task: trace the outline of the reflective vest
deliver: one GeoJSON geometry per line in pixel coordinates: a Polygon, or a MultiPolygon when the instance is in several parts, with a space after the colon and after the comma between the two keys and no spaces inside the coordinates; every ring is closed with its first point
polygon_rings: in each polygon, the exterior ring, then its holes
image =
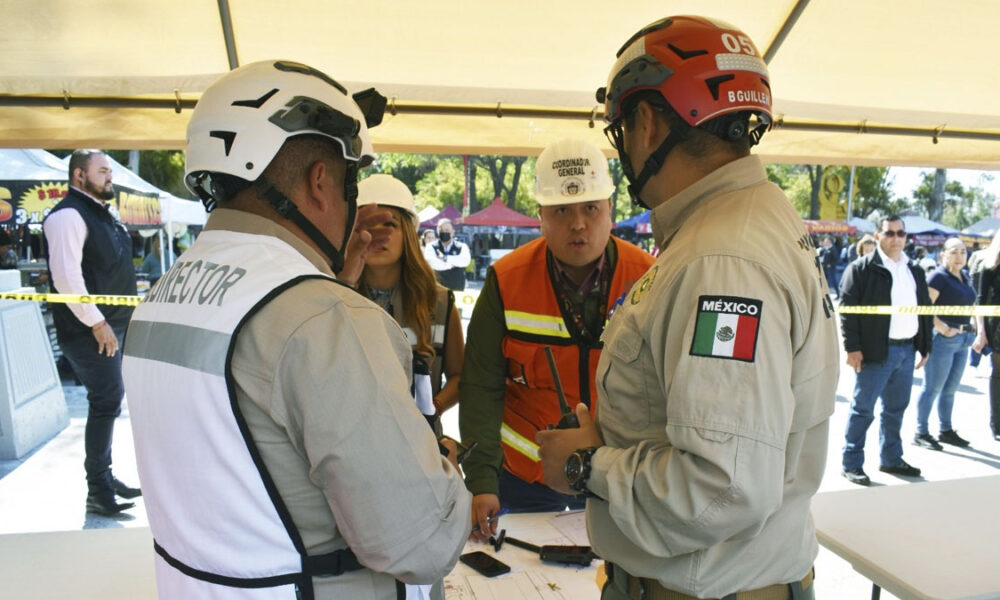
{"type": "MultiPolygon", "coordinates": [[[[571,409],[581,402],[588,404],[592,417],[596,409],[595,374],[602,342],[581,339],[565,321],[553,285],[546,258],[547,244],[540,237],[494,263],[504,314],[506,333],[502,342],[502,352],[507,361],[506,393],[501,438],[504,455],[504,468],[528,483],[544,481],[534,433],[557,423],[561,417],[559,403],[544,347],[551,346],[567,403],[571,409]]],[[[606,301],[609,309],[655,261],[649,254],[631,244],[612,237],[617,249],[617,258],[606,301]]]]}
{"type": "Polygon", "coordinates": [[[125,341],[123,371],[135,441],[136,457],[156,553],[157,584],[160,598],[279,599],[314,598],[312,576],[333,575],[362,568],[349,548],[320,556],[307,556],[303,541],[263,462],[237,402],[231,364],[236,337],[245,322],[279,293],[307,279],[328,278],[290,245],[274,237],[227,231],[207,230],[159,281],[134,313],[125,341]]]}

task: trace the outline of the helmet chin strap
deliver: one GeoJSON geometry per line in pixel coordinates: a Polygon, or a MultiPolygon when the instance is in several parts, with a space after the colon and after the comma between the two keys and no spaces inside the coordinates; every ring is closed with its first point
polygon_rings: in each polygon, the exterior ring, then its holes
{"type": "Polygon", "coordinates": [[[630,160],[624,147],[624,137],[617,145],[623,171],[629,183],[628,190],[634,203],[646,209],[652,208],[641,199],[640,193],[650,178],[657,174],[661,169],[669,152],[681,141],[681,137],[671,131],[660,145],[647,159],[639,175],[635,176],[630,160]]]}
{"type": "Polygon", "coordinates": [[[345,252],[354,224],[357,212],[357,167],[349,163],[345,175],[344,200],[349,205],[341,247],[337,249],[318,228],[309,221],[286,195],[280,191],[264,176],[259,177],[253,185],[258,196],[265,199],[280,215],[296,224],[330,261],[331,268],[334,273],[338,273],[344,268],[345,252]]]}

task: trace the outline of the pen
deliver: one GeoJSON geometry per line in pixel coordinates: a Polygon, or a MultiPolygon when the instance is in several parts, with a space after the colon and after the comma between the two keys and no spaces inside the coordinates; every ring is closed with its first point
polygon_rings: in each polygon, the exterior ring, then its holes
{"type": "MultiPolygon", "coordinates": [[[[488,519],[488,522],[491,524],[495,523],[499,518],[509,512],[509,508],[503,507],[495,514],[488,519]]],[[[472,531],[476,532],[481,530],[478,524],[473,527],[472,531]]]]}

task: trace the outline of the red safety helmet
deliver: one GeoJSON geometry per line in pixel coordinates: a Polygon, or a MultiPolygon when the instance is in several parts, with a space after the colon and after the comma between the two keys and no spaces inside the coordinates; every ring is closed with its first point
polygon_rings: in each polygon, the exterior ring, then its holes
{"type": "MultiPolygon", "coordinates": [[[[682,135],[673,130],[644,162],[639,173],[635,173],[625,149],[623,121],[630,97],[641,92],[655,92],[692,127],[697,127],[728,141],[737,141],[749,135],[751,145],[756,144],[771,124],[771,93],[767,68],[750,38],[737,28],[723,22],[698,16],[677,16],[666,18],[649,25],[632,36],[619,51],[606,87],[597,89],[597,101],[605,104],[606,134],[619,153],[623,171],[629,183],[629,192],[636,204],[650,208],[639,196],[648,180],[661,170],[668,154],[682,139],[682,135]],[[749,115],[756,115],[757,123],[751,128],[749,115]]],[[[658,100],[646,98],[655,106],[658,100]]]]}
{"type": "MultiPolygon", "coordinates": [[[[697,127],[724,115],[747,111],[756,115],[765,129],[771,122],[771,92],[767,67],[750,38],[738,28],[724,22],[699,16],[674,16],[655,22],[633,35],[618,52],[617,60],[610,73],[607,87],[598,89],[597,100],[605,104],[605,120],[615,122],[622,118],[623,103],[631,94],[644,90],[656,90],[687,123],[697,127]]],[[[724,137],[727,132],[716,132],[724,137]]]]}

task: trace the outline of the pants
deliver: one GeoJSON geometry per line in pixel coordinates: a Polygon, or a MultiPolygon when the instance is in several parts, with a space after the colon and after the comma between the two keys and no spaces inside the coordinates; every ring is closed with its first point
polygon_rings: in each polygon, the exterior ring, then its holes
{"type": "Polygon", "coordinates": [[[526,512],[551,512],[562,511],[568,508],[576,510],[585,508],[585,498],[561,494],[541,483],[529,483],[501,468],[499,479],[499,497],[501,505],[509,509],[511,513],[526,512]]]}
{"type": "MultiPolygon", "coordinates": [[[[639,591],[640,586],[633,585],[630,593],[629,581],[631,577],[627,572],[610,562],[606,562],[606,566],[608,578],[602,590],[601,600],[642,600],[647,596],[643,591],[639,591]]],[[[788,583],[788,600],[815,600],[815,584],[803,589],[801,581],[788,583]]],[[[736,593],[730,593],[721,600],[736,600],[738,597],[736,593]]]]}
{"type": "Polygon", "coordinates": [[[994,435],[1000,434],[1000,352],[994,351],[990,356],[992,363],[989,392],[991,409],[990,414],[990,418],[991,428],[994,435]]]}
{"type": "Polygon", "coordinates": [[[882,403],[880,436],[881,466],[894,466],[901,463],[903,454],[900,434],[902,417],[910,399],[915,361],[915,349],[913,345],[903,345],[889,344],[887,357],[884,363],[865,362],[857,376],[845,436],[846,440],[842,462],[844,469],[858,469],[864,466],[864,447],[868,428],[874,419],[874,406],[876,401],[881,395],[882,403]]]}
{"type": "MultiPolygon", "coordinates": [[[[97,352],[98,347],[95,338],[89,333],[83,336],[67,336],[57,331],[57,335],[60,346],[78,378],[86,388],[89,408],[84,437],[85,449],[84,467],[90,493],[105,492],[112,490],[111,449],[114,421],[120,414],[124,388],[121,371],[122,354],[121,349],[111,358],[97,352]]],[[[124,333],[115,331],[121,348],[124,333]]]]}
{"type": "Polygon", "coordinates": [[[951,419],[954,397],[965,369],[967,352],[974,339],[974,333],[963,333],[948,337],[938,334],[935,330],[933,338],[933,349],[924,367],[925,373],[924,385],[918,400],[917,434],[928,434],[928,420],[933,403],[937,398],[939,425],[941,431],[947,431],[952,429],[951,419]]]}

